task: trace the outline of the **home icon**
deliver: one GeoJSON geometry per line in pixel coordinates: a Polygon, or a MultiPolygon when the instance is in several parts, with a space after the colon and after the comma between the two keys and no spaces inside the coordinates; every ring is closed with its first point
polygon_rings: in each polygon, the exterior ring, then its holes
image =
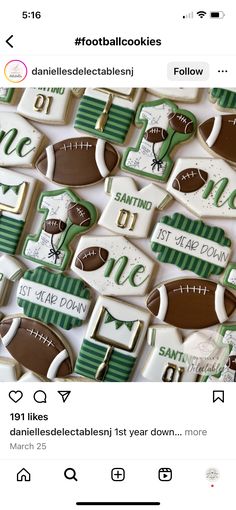
{"type": "Polygon", "coordinates": [[[26,482],[30,482],[31,480],[31,474],[24,468],[22,468],[17,474],[17,482],[21,482],[25,481],[26,482]]]}

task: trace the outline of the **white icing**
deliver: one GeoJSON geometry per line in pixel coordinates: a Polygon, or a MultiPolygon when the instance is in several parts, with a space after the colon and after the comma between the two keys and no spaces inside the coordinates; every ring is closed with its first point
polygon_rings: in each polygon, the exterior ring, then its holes
{"type": "Polygon", "coordinates": [[[96,144],[95,157],[96,162],[98,169],[100,173],[103,178],[106,178],[109,173],[109,171],[106,165],[105,160],[105,149],[106,141],[101,139],[98,139],[96,144]]]}
{"type": "Polygon", "coordinates": [[[176,162],[167,185],[167,191],[170,192],[173,197],[195,214],[201,217],[215,217],[236,218],[236,172],[224,160],[217,158],[179,158],[176,162]],[[208,177],[207,182],[202,187],[195,191],[190,193],[184,193],[173,188],[173,184],[179,173],[187,169],[196,169],[196,171],[202,170],[208,173],[208,177]],[[227,178],[228,182],[218,201],[217,205],[214,200],[220,185],[222,178],[227,178]],[[204,192],[210,180],[212,180],[215,185],[213,191],[209,194],[207,198],[203,198],[204,192]],[[235,209],[232,205],[230,209],[228,201],[230,197],[235,196],[235,209]]]}
{"type": "Polygon", "coordinates": [[[156,96],[167,98],[174,100],[184,101],[189,102],[194,102],[197,100],[199,89],[197,88],[180,88],[182,87],[176,88],[171,88],[167,87],[169,88],[147,88],[146,91],[156,96]]]}
{"type": "Polygon", "coordinates": [[[69,88],[57,88],[58,92],[52,88],[48,88],[45,90],[42,88],[37,88],[26,88],[18,105],[17,110],[20,114],[29,119],[48,124],[55,124],[60,125],[65,124],[66,120],[69,102],[70,101],[71,91],[69,88]],[[38,110],[33,107],[37,104],[37,99],[40,95],[39,103],[42,106],[38,110]]]}
{"type": "MultiPolygon", "coordinates": [[[[112,104],[135,111],[140,101],[143,90],[144,89],[140,88],[136,89],[136,92],[133,100],[131,101],[127,99],[123,99],[119,97],[116,93],[119,94],[120,92],[124,93],[128,96],[130,93],[132,89],[130,88],[113,88],[114,94],[112,104]]],[[[84,94],[85,96],[89,96],[98,99],[102,101],[107,102],[108,97],[108,93],[104,92],[106,91],[101,91],[97,89],[90,88],[86,88],[84,94]]]]}
{"type": "Polygon", "coordinates": [[[165,319],[168,307],[168,298],[167,291],[165,285],[161,285],[158,289],[160,294],[160,304],[159,311],[157,317],[160,320],[164,321],[165,319]]]}
{"type": "Polygon", "coordinates": [[[150,279],[155,265],[154,261],[149,258],[138,248],[125,238],[121,236],[89,236],[83,235],[80,239],[72,262],[71,269],[81,278],[95,289],[102,294],[113,295],[117,296],[120,295],[144,295],[147,291],[150,279]],[[103,248],[109,252],[107,262],[97,269],[90,271],[83,270],[76,267],[76,260],[79,253],[83,250],[94,246],[103,248]],[[120,283],[116,283],[115,278],[123,260],[117,260],[124,256],[127,257],[127,263],[119,279],[120,283]],[[104,276],[109,259],[114,259],[116,263],[108,276],[104,276]],[[129,278],[130,274],[134,271],[136,267],[141,269],[134,276],[135,287],[130,283],[129,278]]]}
{"type": "Polygon", "coordinates": [[[55,168],[55,155],[53,145],[49,145],[46,149],[47,161],[47,166],[46,177],[53,181],[54,174],[55,168]]]}
{"type": "Polygon", "coordinates": [[[84,320],[87,316],[89,309],[90,301],[87,299],[81,298],[61,290],[49,287],[43,284],[39,283],[23,278],[20,279],[17,291],[17,298],[19,298],[37,305],[45,307],[57,312],[65,314],[78,319],[84,320]],[[23,286],[24,292],[20,292],[23,286]],[[50,294],[51,298],[48,298],[50,294]]]}
{"type": "MultiPolygon", "coordinates": [[[[110,322],[106,324],[102,323],[100,330],[100,325],[101,311],[106,310],[114,317],[123,321],[140,321],[140,326],[138,330],[138,334],[137,341],[134,348],[130,354],[136,357],[139,353],[142,347],[142,344],[146,334],[148,324],[150,319],[150,315],[148,311],[135,305],[105,296],[99,296],[97,300],[90,318],[85,336],[85,338],[97,344],[97,343],[101,345],[102,340],[98,341],[97,334],[104,334],[108,341],[115,341],[122,345],[124,349],[129,348],[132,339],[137,329],[136,322],[130,332],[125,325],[124,325],[117,329],[114,322],[110,322]],[[96,335],[94,332],[99,321],[99,327],[96,335]]],[[[124,353],[122,348],[115,349],[124,353]]],[[[125,350],[125,354],[129,354],[129,350],[125,350]]]]}
{"type": "Polygon", "coordinates": [[[5,301],[5,297],[10,281],[14,282],[18,280],[24,271],[22,266],[18,260],[8,255],[3,255],[0,259],[0,305],[3,305],[5,301]]]}
{"type": "Polygon", "coordinates": [[[21,321],[21,317],[17,317],[13,319],[10,327],[7,333],[2,338],[3,345],[6,347],[8,346],[16,334],[20,325],[21,321]]]}
{"type": "Polygon", "coordinates": [[[12,382],[17,381],[20,374],[20,367],[18,363],[18,362],[13,359],[2,357],[0,357],[0,382],[12,382]]]}
{"type": "Polygon", "coordinates": [[[214,122],[212,130],[209,136],[206,141],[206,144],[210,147],[212,147],[215,143],[220,133],[222,124],[222,116],[220,115],[214,117],[214,122]]]}
{"type": "Polygon", "coordinates": [[[152,235],[151,242],[155,242],[191,256],[195,257],[223,268],[227,266],[231,253],[231,248],[229,247],[222,246],[218,243],[205,238],[168,225],[164,223],[157,223],[152,235]]]}
{"type": "Polygon", "coordinates": [[[108,177],[105,181],[105,192],[111,197],[103,211],[99,220],[98,224],[118,234],[122,234],[128,237],[143,238],[147,238],[154,214],[157,209],[161,210],[171,201],[171,197],[164,189],[153,184],[144,187],[138,191],[135,181],[131,178],[127,177],[115,177],[108,177]],[[121,210],[125,210],[127,219],[126,224],[123,228],[119,227],[117,220],[121,210]],[[135,214],[136,216],[134,228],[130,229],[135,214]],[[132,197],[132,204],[126,202],[126,197],[128,202],[129,197],[132,197]],[[146,205],[146,208],[138,205],[140,201],[146,205]],[[117,200],[117,196],[123,198],[122,200],[117,200]]]}
{"type": "Polygon", "coordinates": [[[53,360],[49,368],[47,373],[47,377],[48,379],[52,379],[56,377],[58,371],[62,363],[68,358],[69,358],[68,353],[66,349],[65,349],[59,353],[53,360]]]}
{"type": "Polygon", "coordinates": [[[225,322],[228,318],[227,313],[225,308],[224,299],[225,288],[219,284],[218,284],[216,288],[215,295],[215,308],[216,314],[220,323],[221,323],[225,322]]]}

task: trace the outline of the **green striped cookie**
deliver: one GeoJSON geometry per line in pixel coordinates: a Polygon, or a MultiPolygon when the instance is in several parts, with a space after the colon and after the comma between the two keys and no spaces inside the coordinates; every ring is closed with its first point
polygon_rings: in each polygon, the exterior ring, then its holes
{"type": "Polygon", "coordinates": [[[0,215],[0,252],[3,252],[11,254],[15,254],[17,249],[18,244],[20,239],[25,222],[21,220],[16,220],[8,216],[4,213],[4,214],[0,215]]]}
{"type": "Polygon", "coordinates": [[[92,134],[97,137],[98,137],[121,144],[124,143],[129,129],[134,117],[134,111],[128,108],[118,106],[112,104],[108,114],[108,118],[103,131],[99,131],[95,128],[96,124],[104,109],[106,102],[89,96],[84,95],[81,99],[76,116],[74,127],[81,130],[92,134]]]}
{"type": "Polygon", "coordinates": [[[20,280],[17,292],[17,304],[22,307],[26,316],[40,320],[47,324],[54,324],[64,329],[68,330],[76,326],[80,326],[87,316],[91,302],[90,299],[90,292],[82,280],[66,276],[60,273],[56,273],[42,267],[36,269],[27,271],[20,280]]]}
{"type": "MultiPolygon", "coordinates": [[[[92,342],[84,338],[75,366],[74,371],[78,374],[91,379],[96,379],[96,374],[98,369],[103,362],[108,348],[100,344],[92,342]]],[[[126,354],[124,354],[115,349],[114,349],[109,360],[109,365],[103,381],[108,382],[127,382],[130,378],[136,359],[136,357],[126,354]]]]}
{"type": "Polygon", "coordinates": [[[177,266],[183,270],[187,269],[202,277],[206,278],[213,274],[220,275],[228,263],[231,251],[230,249],[231,241],[225,235],[224,230],[218,227],[212,227],[199,220],[194,221],[176,212],[172,217],[168,216],[164,216],[157,224],[153,232],[151,240],[151,247],[154,252],[158,254],[157,259],[162,262],[173,264],[177,266]]]}
{"type": "Polygon", "coordinates": [[[225,89],[219,88],[214,88],[210,90],[210,97],[212,102],[216,102],[219,108],[221,109],[232,110],[236,110],[236,92],[225,89]]]}

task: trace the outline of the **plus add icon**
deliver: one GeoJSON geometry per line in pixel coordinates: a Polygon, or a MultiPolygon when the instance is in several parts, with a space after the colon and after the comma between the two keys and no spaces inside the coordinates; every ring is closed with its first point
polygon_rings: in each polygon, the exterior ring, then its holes
{"type": "Polygon", "coordinates": [[[125,480],[125,470],[122,468],[113,468],[111,471],[111,479],[116,482],[121,482],[125,480]]]}

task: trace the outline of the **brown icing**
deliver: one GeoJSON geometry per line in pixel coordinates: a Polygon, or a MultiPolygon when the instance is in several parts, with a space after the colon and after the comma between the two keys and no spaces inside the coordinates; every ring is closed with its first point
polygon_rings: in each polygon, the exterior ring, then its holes
{"type": "Polygon", "coordinates": [[[78,268],[84,271],[93,271],[98,269],[104,265],[107,260],[109,253],[106,249],[100,247],[94,246],[86,248],[80,252],[76,258],[75,265],[78,268]]]}
{"type": "Polygon", "coordinates": [[[80,203],[72,202],[70,202],[68,209],[68,215],[73,224],[79,225],[84,227],[89,226],[91,219],[90,213],[88,209],[80,203]]]}
{"type": "MultiPolygon", "coordinates": [[[[227,115],[222,115],[222,122],[220,132],[215,142],[211,147],[207,146],[207,147],[219,156],[226,160],[236,164],[236,115],[231,114],[227,115]]],[[[204,142],[206,142],[210,135],[212,131],[214,123],[214,116],[202,123],[199,127],[199,133],[204,142]]]]}
{"type": "Polygon", "coordinates": [[[56,234],[63,232],[66,229],[67,225],[62,220],[56,219],[47,219],[43,224],[43,230],[48,233],[53,235],[56,234]]]}
{"type": "Polygon", "coordinates": [[[153,127],[151,128],[145,132],[144,138],[149,142],[152,143],[158,143],[162,142],[168,137],[168,133],[165,129],[158,127],[153,127]]]}
{"type": "MultiPolygon", "coordinates": [[[[209,280],[197,278],[182,278],[177,280],[169,281],[164,284],[166,288],[168,297],[168,306],[164,321],[174,326],[185,329],[199,329],[212,326],[219,323],[215,308],[215,293],[217,285],[215,282],[209,280]]],[[[147,308],[157,317],[160,307],[160,294],[157,286],[149,295],[147,299],[147,308]]],[[[229,290],[225,290],[224,301],[225,308],[228,316],[232,314],[236,307],[236,297],[229,290]]]]}
{"type": "Polygon", "coordinates": [[[192,120],[190,118],[183,114],[176,112],[178,113],[171,113],[169,116],[169,123],[172,128],[173,129],[177,132],[186,134],[187,133],[192,133],[194,130],[194,124],[192,120]]]}
{"type": "Polygon", "coordinates": [[[184,193],[191,193],[198,190],[205,184],[208,178],[208,173],[203,170],[195,168],[188,168],[178,173],[175,179],[172,184],[173,188],[184,193]]]}
{"type": "MultiPolygon", "coordinates": [[[[21,364],[28,369],[42,376],[47,377],[47,373],[50,366],[55,357],[62,351],[65,350],[65,346],[56,332],[43,323],[33,319],[27,318],[21,318],[20,325],[15,335],[7,347],[10,354],[21,364]]],[[[70,358],[70,356],[63,361],[58,370],[57,375],[58,377],[62,377],[71,374],[73,370],[70,358]]],[[[0,324],[0,334],[2,338],[9,330],[13,319],[9,317],[3,320],[0,324]]]]}
{"type": "MultiPolygon", "coordinates": [[[[103,178],[96,163],[95,154],[97,139],[90,137],[78,137],[63,140],[53,145],[55,157],[55,164],[53,181],[63,185],[80,187],[96,183],[102,180],[103,178]]],[[[116,166],[119,159],[118,153],[110,143],[106,142],[105,147],[105,163],[108,170],[108,175],[116,166]]],[[[45,175],[47,174],[48,163],[46,151],[43,151],[36,163],[38,170],[45,175]]]]}

